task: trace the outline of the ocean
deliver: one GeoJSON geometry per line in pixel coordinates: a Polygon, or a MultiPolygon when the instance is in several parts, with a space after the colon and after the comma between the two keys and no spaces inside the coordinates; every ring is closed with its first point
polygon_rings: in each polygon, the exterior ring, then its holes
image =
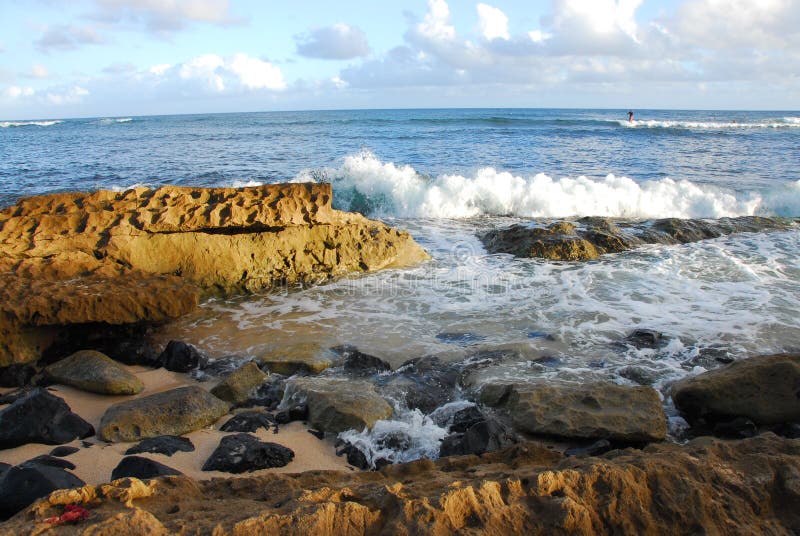
{"type": "MultiPolygon", "coordinates": [[[[493,378],[569,381],[605,380],[623,384],[647,383],[662,393],[675,438],[683,424],[670,408],[669,382],[716,365],[712,355],[732,359],[800,349],[800,229],[729,236],[680,246],[653,245],[577,264],[487,254],[477,236],[485,231],[523,221],[600,216],[625,219],[706,218],[759,215],[800,219],[800,112],[635,110],[635,122],[627,122],[627,110],[448,109],[280,112],[0,122],[0,206],[10,206],[18,197],[66,190],[123,189],[138,185],[240,186],[289,181],[327,181],[333,183],[335,208],[358,211],[409,231],[434,259],[417,267],[356,276],[307,289],[275,289],[270,293],[205,301],[196,312],[164,328],[162,339],[178,338],[194,344],[213,357],[237,356],[243,359],[276,349],[350,344],[399,366],[407,360],[427,355],[471,367],[462,382],[465,390],[493,378]],[[665,344],[658,348],[637,348],[624,340],[635,329],[652,329],[664,334],[665,344]],[[480,366],[482,355],[504,350],[509,357],[480,366]]],[[[396,461],[435,455],[444,432],[430,416],[398,407],[397,417],[369,433],[353,432],[348,439],[376,447],[376,436],[400,428],[413,439],[407,447],[385,455],[396,461]]],[[[457,401],[441,412],[467,404],[457,401]]]]}

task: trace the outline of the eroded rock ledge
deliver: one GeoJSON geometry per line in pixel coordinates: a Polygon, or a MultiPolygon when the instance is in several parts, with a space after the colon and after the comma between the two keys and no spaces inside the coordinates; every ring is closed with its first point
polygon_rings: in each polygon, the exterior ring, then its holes
{"type": "Polygon", "coordinates": [[[800,528],[800,440],[783,439],[769,433],[750,439],[731,442],[707,438],[696,439],[685,446],[658,443],[643,450],[616,450],[599,457],[561,459],[560,455],[532,442],[489,454],[420,461],[386,467],[379,472],[344,473],[324,472],[196,481],[181,476],[144,482],[134,479],[119,480],[112,484],[57,491],[0,526],[0,534],[39,534],[45,518],[60,514],[64,504],[80,504],[90,509],[91,519],[72,528],[75,534],[269,534],[516,534],[795,534],[800,528]]]}
{"type": "Polygon", "coordinates": [[[509,253],[519,257],[527,257],[566,261],[593,260],[604,254],[621,252],[647,244],[663,244],[668,245],[683,244],[738,233],[785,229],[793,225],[792,220],[751,216],[749,217],[725,218],[714,220],[669,218],[643,222],[623,221],[592,217],[582,218],[574,222],[562,221],[543,227],[527,224],[516,224],[507,228],[489,231],[480,237],[489,253],[509,253]]]}
{"type": "Polygon", "coordinates": [[[195,307],[201,294],[255,291],[282,284],[315,283],[348,273],[404,266],[426,259],[428,254],[406,233],[360,216],[331,209],[331,185],[309,183],[268,185],[244,188],[212,188],[164,187],[156,190],[137,188],[122,192],[66,193],[27,198],[0,212],[0,366],[31,361],[41,353],[41,342],[26,328],[91,323],[121,324],[162,321],[180,316],[195,307]]]}

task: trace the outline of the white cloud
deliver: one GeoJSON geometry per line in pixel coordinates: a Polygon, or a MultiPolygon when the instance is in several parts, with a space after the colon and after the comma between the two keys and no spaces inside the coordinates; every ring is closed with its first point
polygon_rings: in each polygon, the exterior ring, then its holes
{"type": "Polygon", "coordinates": [[[35,94],[35,90],[31,87],[27,87],[13,86],[13,85],[3,90],[3,96],[12,99],[16,99],[26,97],[30,97],[35,94]]]}
{"type": "Polygon", "coordinates": [[[47,27],[39,38],[34,43],[39,50],[43,52],[48,53],[53,50],[73,50],[82,45],[89,44],[101,44],[106,41],[101,37],[93,26],[56,25],[47,27]]]}
{"type": "Polygon", "coordinates": [[[174,65],[160,64],[150,67],[146,72],[152,82],[165,91],[178,91],[187,95],[199,92],[214,94],[232,93],[261,90],[279,91],[285,89],[287,85],[280,69],[269,62],[240,53],[226,57],[215,54],[206,54],[192,58],[180,64],[174,65]]]}
{"type": "Polygon", "coordinates": [[[314,29],[307,34],[296,36],[298,53],[307,57],[324,59],[343,60],[351,59],[368,55],[370,51],[366,35],[361,29],[342,23],[338,23],[328,27],[314,29]]]}
{"type": "Polygon", "coordinates": [[[185,28],[188,24],[198,22],[219,25],[226,25],[240,23],[242,19],[233,15],[230,11],[230,2],[226,0],[94,0],[98,10],[92,17],[112,24],[123,23],[129,23],[137,26],[141,26],[146,30],[157,34],[166,35],[185,28]]]}
{"type": "Polygon", "coordinates": [[[450,23],[450,12],[449,7],[445,0],[428,0],[428,5],[429,9],[423,21],[416,26],[416,31],[424,38],[435,40],[447,40],[455,38],[456,34],[455,29],[450,23]]]}
{"type": "Polygon", "coordinates": [[[48,91],[45,95],[45,99],[47,103],[58,106],[77,103],[90,94],[89,90],[77,85],[76,85],[59,90],[54,90],[48,91]]]}
{"type": "Polygon", "coordinates": [[[508,18],[500,9],[480,2],[476,7],[479,18],[479,25],[481,33],[485,39],[490,40],[498,38],[507,40],[510,39],[508,28],[508,18]]]}
{"type": "Polygon", "coordinates": [[[281,70],[277,67],[268,62],[239,53],[234,55],[228,66],[229,70],[239,77],[239,80],[243,86],[250,90],[259,89],[280,90],[285,88],[286,86],[281,70]]]}
{"type": "Polygon", "coordinates": [[[40,64],[36,64],[31,67],[30,73],[27,75],[31,78],[44,79],[49,77],[49,73],[47,68],[40,64]]]}

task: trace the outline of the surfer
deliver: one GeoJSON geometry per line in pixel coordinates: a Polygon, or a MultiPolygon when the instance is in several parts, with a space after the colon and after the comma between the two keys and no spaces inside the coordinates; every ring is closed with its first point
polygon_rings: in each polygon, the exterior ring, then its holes
{"type": "Polygon", "coordinates": [[[631,122],[633,121],[634,116],[634,112],[629,110],[628,114],[627,112],[628,117],[628,121],[631,122]]]}

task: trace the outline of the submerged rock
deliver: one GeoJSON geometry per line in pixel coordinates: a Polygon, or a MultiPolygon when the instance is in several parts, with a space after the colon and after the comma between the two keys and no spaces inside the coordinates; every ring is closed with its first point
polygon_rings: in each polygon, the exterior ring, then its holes
{"type": "Polygon", "coordinates": [[[543,383],[522,383],[514,384],[504,383],[488,384],[481,390],[481,399],[485,404],[501,408],[507,412],[515,428],[522,432],[572,438],[606,439],[627,442],[646,442],[663,440],[666,435],[666,420],[657,391],[645,386],[629,387],[610,383],[574,384],[543,383]]]}
{"type": "Polygon", "coordinates": [[[255,362],[251,361],[243,365],[230,374],[211,390],[211,393],[221,399],[236,405],[242,404],[251,398],[251,394],[267,379],[268,375],[261,371],[255,362]]]}
{"type": "Polygon", "coordinates": [[[64,400],[53,395],[41,388],[36,388],[18,399],[9,406],[0,411],[0,449],[10,448],[30,443],[59,444],[67,443],[73,440],[90,436],[95,433],[93,426],[73,412],[64,400]]]}
{"type": "Polygon", "coordinates": [[[276,443],[262,442],[252,435],[245,433],[240,433],[222,438],[219,445],[204,464],[202,471],[220,471],[232,473],[250,472],[262,469],[277,467],[283,467],[293,460],[294,452],[290,449],[276,443]]]}
{"type": "Polygon", "coordinates": [[[672,395],[676,406],[691,422],[701,418],[713,421],[724,421],[739,417],[745,417],[760,425],[778,424],[800,420],[800,354],[779,354],[777,355],[751,357],[696,376],[683,379],[672,385],[672,395]]]}
{"type": "Polygon", "coordinates": [[[750,216],[734,218],[724,218],[716,220],[665,219],[652,222],[613,221],[603,218],[582,218],[575,223],[563,221],[551,224],[547,229],[526,224],[516,224],[507,228],[490,231],[479,237],[489,253],[509,253],[519,257],[528,257],[564,261],[580,261],[596,259],[601,255],[626,251],[644,244],[682,244],[742,232],[758,232],[768,230],[787,228],[792,224],[787,220],[750,216]]]}
{"type": "Polygon", "coordinates": [[[116,404],[110,407],[102,417],[98,432],[100,438],[109,442],[134,441],[164,435],[181,435],[204,427],[214,423],[229,410],[229,404],[215,397],[199,387],[189,386],[154,394],[149,396],[116,404]]]}
{"type": "Polygon", "coordinates": [[[389,371],[391,370],[391,365],[385,361],[377,357],[359,351],[355,346],[347,345],[339,345],[330,349],[343,358],[343,368],[350,373],[358,375],[369,375],[389,371]]]}
{"type": "Polygon", "coordinates": [[[376,421],[390,417],[393,412],[392,408],[376,391],[373,385],[365,381],[331,378],[307,377],[287,380],[288,403],[293,404],[304,400],[308,407],[308,421],[313,428],[326,432],[338,433],[351,429],[360,431],[366,427],[371,428],[376,421]]]}
{"type": "Polygon", "coordinates": [[[75,387],[81,390],[100,394],[119,395],[128,395],[137,394],[143,390],[144,386],[140,379],[104,354],[91,350],[83,350],[75,353],[45,368],[44,372],[49,381],[75,387]]]}
{"type": "Polygon", "coordinates": [[[518,442],[517,437],[504,425],[495,419],[491,418],[485,418],[465,427],[464,432],[450,435],[443,440],[440,449],[440,456],[445,456],[474,454],[478,455],[502,449],[518,442]]]}
{"type": "Polygon", "coordinates": [[[332,361],[320,345],[312,343],[301,343],[274,350],[257,357],[257,361],[271,372],[287,376],[300,373],[305,374],[319,374],[333,365],[332,361]]]}

